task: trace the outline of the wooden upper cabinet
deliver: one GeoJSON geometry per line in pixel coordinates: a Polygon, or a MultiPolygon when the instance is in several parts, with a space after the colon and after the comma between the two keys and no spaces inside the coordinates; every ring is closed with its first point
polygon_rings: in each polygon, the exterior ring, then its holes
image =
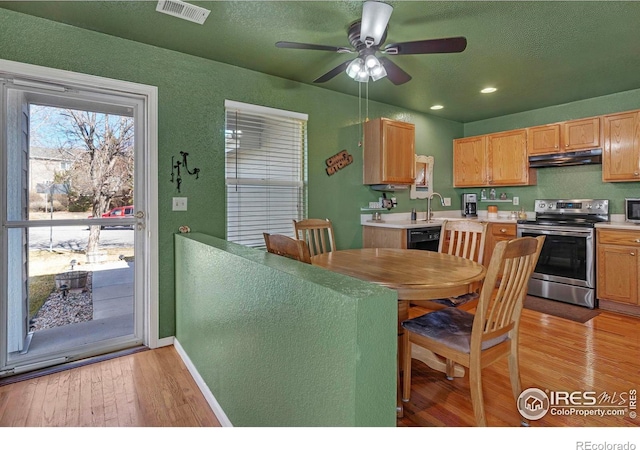
{"type": "Polygon", "coordinates": [[[640,181],[640,110],[622,113],[604,116],[604,124],[603,128],[604,142],[602,168],[602,181],[609,182],[640,181]]]}
{"type": "Polygon", "coordinates": [[[563,151],[574,151],[595,148],[600,148],[600,117],[569,121],[561,123],[561,145],[563,151]]]}
{"type": "Polygon", "coordinates": [[[486,147],[488,139],[484,136],[478,136],[454,140],[453,147],[453,163],[454,187],[470,187],[486,185],[487,181],[486,147]]]}
{"type": "Polygon", "coordinates": [[[523,129],[487,135],[487,151],[488,159],[487,164],[488,168],[487,172],[489,185],[503,185],[508,186],[529,184],[529,173],[526,142],[526,130],[523,129]]]}
{"type": "Polygon", "coordinates": [[[415,177],[415,125],[408,123],[382,118],[377,118],[364,123],[363,179],[363,184],[386,184],[390,183],[403,184],[413,184],[415,177]]]}
{"type": "Polygon", "coordinates": [[[524,129],[509,131],[454,140],[453,163],[454,187],[501,186],[507,186],[528,185],[536,183],[535,170],[530,170],[528,166],[526,133],[524,129]]]}
{"type": "Polygon", "coordinates": [[[551,124],[553,125],[548,125],[533,127],[527,129],[527,149],[528,155],[537,155],[552,154],[560,152],[560,124],[551,124]]]}

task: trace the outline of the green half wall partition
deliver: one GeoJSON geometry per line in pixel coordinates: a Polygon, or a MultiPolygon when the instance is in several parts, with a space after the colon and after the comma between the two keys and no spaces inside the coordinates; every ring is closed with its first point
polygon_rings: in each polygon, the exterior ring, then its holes
{"type": "Polygon", "coordinates": [[[176,306],[176,338],[233,425],[256,427],[303,426],[307,427],[396,426],[397,331],[397,293],[391,290],[272,254],[238,245],[205,234],[191,233],[175,236],[176,306]]]}

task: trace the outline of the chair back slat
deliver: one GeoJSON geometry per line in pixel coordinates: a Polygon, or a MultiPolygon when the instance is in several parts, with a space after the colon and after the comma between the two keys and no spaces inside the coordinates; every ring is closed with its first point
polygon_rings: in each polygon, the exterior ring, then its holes
{"type": "Polygon", "coordinates": [[[457,220],[453,221],[445,220],[441,227],[441,234],[438,252],[445,253],[469,259],[482,264],[488,223],[468,220],[457,220]]]}
{"type": "Polygon", "coordinates": [[[337,250],[336,249],[332,224],[328,219],[304,219],[299,221],[293,220],[295,234],[297,238],[306,242],[308,246],[311,256],[333,251],[337,250]]]}
{"type": "Polygon", "coordinates": [[[545,236],[540,236],[536,238],[526,237],[500,242],[496,245],[483,285],[475,315],[471,341],[471,347],[477,346],[478,350],[483,342],[504,334],[517,330],[522,307],[528,288],[528,282],[538,260],[545,236]]]}
{"type": "Polygon", "coordinates": [[[311,264],[311,258],[308,246],[305,241],[278,234],[263,233],[266,246],[268,252],[300,261],[306,263],[311,264]]]}

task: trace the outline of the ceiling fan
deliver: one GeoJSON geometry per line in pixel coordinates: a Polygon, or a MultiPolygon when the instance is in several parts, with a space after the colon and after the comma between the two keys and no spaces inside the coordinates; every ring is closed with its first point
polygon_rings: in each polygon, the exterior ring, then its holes
{"type": "Polygon", "coordinates": [[[386,76],[396,86],[410,81],[412,77],[396,64],[386,57],[377,57],[376,53],[391,55],[432,54],[437,53],[457,53],[465,50],[467,43],[466,37],[458,37],[424,40],[390,44],[383,47],[387,34],[389,21],[393,7],[385,3],[374,1],[366,1],[363,5],[362,18],[352,23],[348,29],[348,37],[351,47],[339,47],[283,41],[276,42],[276,47],[283,48],[329,51],[339,53],[355,53],[359,55],[354,59],[346,61],[314,80],[314,84],[328,81],[344,71],[353,79],[360,82],[368,82],[370,78],[375,81],[386,76]]]}

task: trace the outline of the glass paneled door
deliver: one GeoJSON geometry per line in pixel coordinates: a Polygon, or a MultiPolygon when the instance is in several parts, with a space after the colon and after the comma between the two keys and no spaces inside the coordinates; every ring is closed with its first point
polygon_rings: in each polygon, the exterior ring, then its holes
{"type": "Polygon", "coordinates": [[[5,376],[143,344],[144,302],[139,280],[145,272],[146,224],[144,171],[140,171],[144,154],[144,99],[135,95],[101,89],[0,77],[2,85],[2,218],[2,266],[0,376],[5,376]]]}

